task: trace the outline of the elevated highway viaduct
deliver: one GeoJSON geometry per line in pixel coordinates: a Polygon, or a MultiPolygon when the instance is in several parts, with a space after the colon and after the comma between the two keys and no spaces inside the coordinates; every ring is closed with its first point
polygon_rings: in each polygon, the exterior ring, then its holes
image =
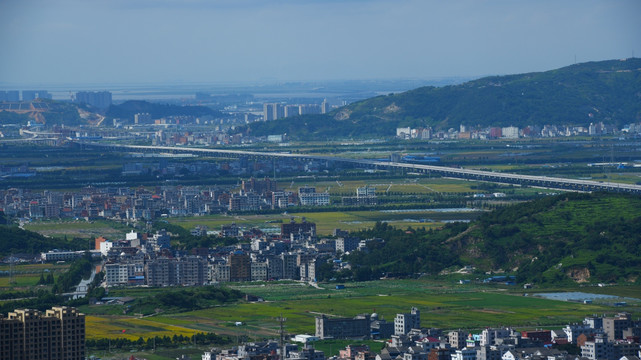
{"type": "Polygon", "coordinates": [[[641,185],[626,184],[554,177],[525,175],[440,166],[358,159],[352,159],[337,157],[287,153],[281,152],[264,152],[202,148],[159,146],[127,145],[106,144],[92,142],[80,143],[86,147],[92,147],[117,151],[159,152],[170,153],[182,153],[207,154],[211,156],[232,158],[247,157],[261,159],[295,159],[303,161],[308,160],[330,162],[347,163],[362,167],[384,169],[396,169],[423,174],[434,174],[447,177],[501,183],[532,186],[573,191],[603,191],[641,194],[641,185]]]}

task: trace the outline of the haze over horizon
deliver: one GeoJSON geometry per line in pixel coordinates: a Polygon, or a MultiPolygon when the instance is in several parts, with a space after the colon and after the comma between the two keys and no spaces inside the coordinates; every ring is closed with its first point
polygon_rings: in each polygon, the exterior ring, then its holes
{"type": "Polygon", "coordinates": [[[473,77],[549,70],[580,62],[625,58],[641,53],[641,2],[636,0],[498,1],[352,0],[284,0],[272,1],[248,0],[108,0],[84,1],[5,0],[0,5],[0,45],[4,52],[0,60],[0,83],[25,84],[81,84],[104,83],[135,84],[313,81],[365,79],[424,79],[444,77],[473,77]]]}

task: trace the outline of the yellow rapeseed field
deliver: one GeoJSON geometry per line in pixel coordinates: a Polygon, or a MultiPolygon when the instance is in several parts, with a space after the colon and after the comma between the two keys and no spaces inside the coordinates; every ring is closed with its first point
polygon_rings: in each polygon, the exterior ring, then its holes
{"type": "Polygon", "coordinates": [[[108,338],[112,339],[121,338],[126,338],[130,340],[136,340],[141,337],[146,338],[159,336],[160,337],[167,336],[171,337],[175,335],[191,336],[199,332],[195,330],[173,325],[164,324],[138,318],[130,317],[104,317],[86,316],[86,339],[95,339],[108,338]]]}

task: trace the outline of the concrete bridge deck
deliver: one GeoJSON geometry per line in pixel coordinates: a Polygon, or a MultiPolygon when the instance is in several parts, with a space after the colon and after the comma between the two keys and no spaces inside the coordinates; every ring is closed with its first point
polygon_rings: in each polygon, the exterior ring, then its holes
{"type": "Polygon", "coordinates": [[[280,152],[265,152],[185,147],[124,145],[93,143],[82,143],[83,146],[105,148],[110,148],[114,150],[131,150],[147,152],[178,152],[201,153],[224,157],[236,158],[243,156],[271,159],[294,159],[349,163],[360,166],[382,169],[400,169],[413,172],[427,174],[431,173],[443,176],[472,180],[533,186],[574,191],[598,191],[621,192],[641,194],[641,185],[605,182],[542,176],[525,175],[440,166],[370,160],[352,159],[328,156],[321,156],[280,152]]]}

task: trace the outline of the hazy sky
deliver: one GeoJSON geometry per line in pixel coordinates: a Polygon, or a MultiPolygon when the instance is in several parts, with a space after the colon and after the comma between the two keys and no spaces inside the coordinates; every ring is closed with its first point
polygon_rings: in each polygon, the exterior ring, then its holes
{"type": "Polygon", "coordinates": [[[579,62],[641,56],[641,0],[631,0],[270,0],[0,0],[0,83],[55,83],[199,83],[311,80],[420,78],[505,74],[547,70],[579,62]]]}

